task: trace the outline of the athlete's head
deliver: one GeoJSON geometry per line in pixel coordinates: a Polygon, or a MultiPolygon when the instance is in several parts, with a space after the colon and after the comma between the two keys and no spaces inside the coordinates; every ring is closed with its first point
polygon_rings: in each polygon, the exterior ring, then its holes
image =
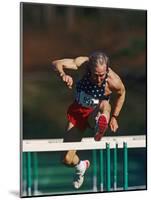
{"type": "Polygon", "coordinates": [[[89,71],[91,76],[91,80],[96,83],[96,84],[101,85],[101,84],[105,77],[108,70],[109,64],[109,59],[107,55],[101,52],[96,52],[92,53],[89,57],[89,71]]]}

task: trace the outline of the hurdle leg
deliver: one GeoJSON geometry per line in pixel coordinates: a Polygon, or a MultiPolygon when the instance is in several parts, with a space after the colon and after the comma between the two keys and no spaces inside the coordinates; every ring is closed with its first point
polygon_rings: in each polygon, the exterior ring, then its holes
{"type": "Polygon", "coordinates": [[[104,182],[103,184],[104,180],[103,171],[104,166],[102,165],[104,165],[103,160],[103,149],[100,149],[100,191],[103,191],[104,187],[104,182]]]}
{"type": "Polygon", "coordinates": [[[25,196],[27,195],[27,185],[26,172],[26,154],[24,151],[22,154],[23,158],[22,156],[23,160],[22,158],[22,169],[23,175],[22,173],[23,178],[22,181],[23,179],[22,189],[21,187],[22,193],[22,195],[25,196]]]}
{"type": "Polygon", "coordinates": [[[127,143],[124,142],[123,146],[124,150],[124,190],[127,190],[128,188],[128,152],[127,143]]]}
{"type": "Polygon", "coordinates": [[[116,144],[114,150],[113,163],[113,172],[114,176],[113,174],[114,180],[114,182],[113,185],[114,183],[113,188],[115,190],[117,190],[117,154],[118,144],[116,144]]]}
{"type": "Polygon", "coordinates": [[[110,165],[111,167],[110,156],[110,146],[107,142],[106,144],[106,151],[107,165],[107,191],[110,191],[111,189],[111,168],[110,165]]]}
{"type": "Polygon", "coordinates": [[[34,152],[33,155],[33,174],[34,180],[33,184],[34,190],[34,195],[38,195],[39,194],[38,189],[38,157],[37,152],[34,152]]]}
{"type": "Polygon", "coordinates": [[[96,192],[97,190],[97,151],[95,150],[92,151],[93,165],[93,191],[96,192]]]}
{"type": "Polygon", "coordinates": [[[27,152],[27,192],[28,196],[31,196],[31,190],[32,184],[31,169],[31,152],[27,152]]]}

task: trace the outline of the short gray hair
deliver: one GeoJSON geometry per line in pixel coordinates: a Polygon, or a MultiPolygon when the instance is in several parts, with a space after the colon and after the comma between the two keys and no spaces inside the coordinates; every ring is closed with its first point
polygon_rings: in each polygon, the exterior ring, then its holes
{"type": "Polygon", "coordinates": [[[90,66],[94,67],[99,64],[102,65],[105,63],[107,67],[107,71],[108,70],[109,64],[109,57],[104,53],[100,51],[99,51],[92,53],[89,57],[89,67],[92,67],[90,66]]]}

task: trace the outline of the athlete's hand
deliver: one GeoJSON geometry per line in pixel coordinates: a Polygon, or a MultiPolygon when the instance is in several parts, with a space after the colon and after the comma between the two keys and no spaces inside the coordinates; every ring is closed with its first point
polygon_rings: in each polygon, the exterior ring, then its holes
{"type": "Polygon", "coordinates": [[[72,77],[68,75],[64,74],[62,77],[63,82],[65,82],[67,86],[71,89],[72,89],[73,81],[72,77]]]}
{"type": "Polygon", "coordinates": [[[114,117],[112,117],[110,121],[110,127],[112,132],[116,132],[118,128],[118,123],[116,118],[114,117]]]}

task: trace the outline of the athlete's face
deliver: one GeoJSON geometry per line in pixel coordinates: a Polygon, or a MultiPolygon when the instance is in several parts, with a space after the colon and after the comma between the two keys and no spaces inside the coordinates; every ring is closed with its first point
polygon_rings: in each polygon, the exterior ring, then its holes
{"type": "Polygon", "coordinates": [[[99,65],[91,69],[91,80],[99,86],[101,85],[105,77],[107,72],[107,68],[106,64],[102,64],[104,65],[99,65]]]}

